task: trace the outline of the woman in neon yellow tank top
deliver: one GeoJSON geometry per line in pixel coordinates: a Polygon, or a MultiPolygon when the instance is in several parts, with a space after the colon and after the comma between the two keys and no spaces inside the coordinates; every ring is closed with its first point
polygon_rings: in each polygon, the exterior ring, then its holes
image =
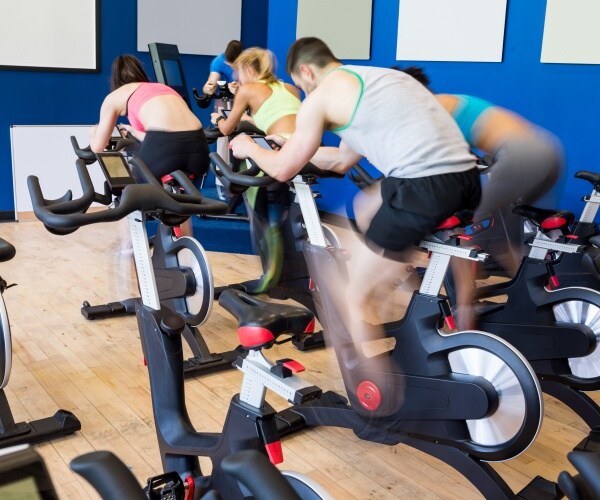
{"type": "Polygon", "coordinates": [[[238,71],[240,86],[236,93],[232,110],[228,118],[223,118],[217,113],[212,113],[211,120],[224,135],[229,135],[246,115],[246,111],[250,112],[256,126],[267,134],[277,134],[289,137],[295,131],[295,117],[300,105],[298,89],[277,79],[273,72],[273,57],[270,51],[255,47],[243,51],[233,64],[238,71]]]}
{"type": "MultiPolygon", "coordinates": [[[[236,93],[232,110],[227,119],[216,113],[212,113],[211,120],[224,135],[230,135],[241,120],[250,119],[245,111],[249,111],[256,126],[267,134],[275,134],[290,138],[295,129],[295,118],[300,105],[299,92],[296,88],[277,79],[273,72],[273,57],[270,51],[259,48],[250,48],[243,51],[233,64],[238,73],[240,86],[236,93]]],[[[276,285],[280,278],[283,261],[283,243],[281,231],[282,217],[286,215],[290,199],[288,186],[284,184],[273,189],[259,188],[250,188],[244,194],[251,218],[253,240],[261,257],[264,272],[251,292],[262,293],[276,285]]]]}

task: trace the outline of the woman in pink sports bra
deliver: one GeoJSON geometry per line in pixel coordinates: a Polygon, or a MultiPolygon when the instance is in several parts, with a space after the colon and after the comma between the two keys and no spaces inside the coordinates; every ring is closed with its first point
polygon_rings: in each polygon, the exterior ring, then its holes
{"type": "Polygon", "coordinates": [[[111,93],[105,98],[101,107],[99,124],[90,131],[90,146],[94,152],[100,152],[105,149],[119,117],[126,115],[131,125],[121,126],[142,142],[138,156],[159,179],[163,176],[175,170],[182,170],[199,177],[205,174],[209,167],[208,146],[201,123],[178,93],[166,85],[150,82],[141,62],[132,55],[120,55],[113,61],[111,73],[111,93]]]}

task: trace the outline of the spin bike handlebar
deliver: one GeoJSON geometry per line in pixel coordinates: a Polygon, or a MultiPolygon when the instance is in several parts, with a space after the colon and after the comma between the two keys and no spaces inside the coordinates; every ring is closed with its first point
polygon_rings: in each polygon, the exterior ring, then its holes
{"type": "Polygon", "coordinates": [[[224,86],[217,85],[219,89],[219,94],[215,93],[211,94],[199,93],[195,87],[192,88],[192,93],[196,102],[200,108],[204,109],[209,107],[210,103],[214,100],[222,99],[226,101],[232,100],[234,98],[234,94],[229,90],[227,82],[224,86]]]}
{"type": "MultiPolygon", "coordinates": [[[[238,172],[234,172],[232,168],[218,153],[214,152],[209,155],[211,160],[217,168],[214,172],[220,177],[226,179],[227,184],[231,184],[244,187],[263,187],[282,182],[267,175],[260,168],[252,159],[248,158],[251,167],[246,170],[238,172]]],[[[325,178],[341,178],[345,175],[336,172],[320,169],[310,162],[304,166],[299,175],[310,177],[325,178]]]]}
{"type": "MultiPolygon", "coordinates": [[[[242,120],[238,124],[234,130],[227,137],[230,139],[234,137],[243,133],[245,134],[262,136],[266,135],[264,132],[248,121],[242,120]]],[[[204,129],[205,135],[209,144],[214,142],[218,139],[222,137],[226,137],[224,134],[220,132],[219,127],[212,127],[204,129]]]]}
{"type": "Polygon", "coordinates": [[[80,147],[77,140],[75,136],[71,136],[70,138],[73,149],[77,157],[82,160],[87,164],[94,164],[97,160],[95,153],[91,150],[90,146],[83,148],[80,147]]]}
{"type": "Polygon", "coordinates": [[[139,484],[127,466],[111,452],[103,451],[96,451],[78,457],[72,460],[70,464],[71,469],[89,482],[103,498],[110,498],[114,500],[143,500],[147,498],[139,484]]]}
{"type": "Polygon", "coordinates": [[[52,207],[52,212],[56,214],[69,214],[79,212],[85,212],[94,201],[107,205],[111,200],[108,191],[103,195],[95,192],[93,184],[88,171],[86,161],[78,158],[75,163],[83,193],[80,198],[73,199],[71,190],[69,190],[61,197],[55,200],[47,199],[42,196],[38,178],[35,176],[29,176],[28,181],[29,191],[33,201],[32,188],[32,183],[38,187],[34,189],[40,207],[52,207]],[[34,182],[31,178],[35,178],[34,182]]]}
{"type": "MultiPolygon", "coordinates": [[[[35,215],[40,220],[49,228],[61,230],[74,230],[82,226],[103,222],[117,221],[136,211],[144,211],[159,214],[158,218],[163,215],[189,216],[196,214],[223,214],[228,208],[224,203],[201,196],[198,191],[186,185],[190,189],[186,194],[170,193],[165,190],[140,159],[133,159],[131,163],[139,174],[148,182],[144,184],[132,184],[125,187],[121,195],[118,206],[114,208],[90,213],[86,212],[96,196],[93,185],[83,161],[79,160],[78,167],[83,194],[81,198],[74,200],[57,204],[53,204],[51,200],[44,199],[37,176],[28,176],[28,186],[35,215]]],[[[184,184],[185,174],[176,174],[184,184]]]]}
{"type": "MultiPolygon", "coordinates": [[[[111,138],[107,150],[110,151],[124,151],[139,147],[139,142],[128,133],[128,138],[111,138]]],[[[97,160],[96,154],[91,149],[89,145],[83,148],[81,148],[75,136],[71,136],[70,138],[73,149],[78,158],[82,160],[88,165],[94,164],[97,160]]]]}
{"type": "Polygon", "coordinates": [[[234,172],[232,168],[218,153],[214,152],[209,154],[210,159],[216,165],[215,174],[218,176],[224,178],[229,182],[227,183],[245,187],[264,187],[279,182],[265,174],[263,177],[258,175],[263,171],[253,162],[251,162],[251,167],[243,171],[238,172],[234,172]]]}
{"type": "Polygon", "coordinates": [[[0,262],[11,260],[15,256],[16,252],[15,247],[10,243],[2,238],[0,238],[0,262]]]}
{"type": "Polygon", "coordinates": [[[361,189],[363,189],[374,184],[378,180],[371,176],[364,168],[357,164],[352,167],[352,172],[350,172],[348,176],[352,181],[356,185],[361,189]]]}

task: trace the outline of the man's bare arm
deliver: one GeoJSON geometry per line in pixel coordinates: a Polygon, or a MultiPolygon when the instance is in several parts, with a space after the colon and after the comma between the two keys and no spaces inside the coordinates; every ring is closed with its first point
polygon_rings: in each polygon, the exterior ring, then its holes
{"type": "Polygon", "coordinates": [[[316,92],[307,97],[303,103],[296,117],[296,129],[294,133],[285,143],[279,151],[269,151],[255,144],[249,137],[241,136],[235,138],[230,144],[234,156],[241,159],[250,157],[270,176],[281,181],[287,181],[296,175],[313,156],[319,148],[325,124],[324,109],[320,104],[318,93],[316,92]]]}
{"type": "Polygon", "coordinates": [[[339,173],[345,173],[363,158],[361,155],[355,152],[343,142],[341,142],[339,147],[320,147],[311,160],[312,163],[324,170],[330,170],[339,173]]]}
{"type": "Polygon", "coordinates": [[[215,93],[217,85],[216,84],[217,82],[221,77],[220,73],[216,72],[210,72],[209,76],[206,83],[204,84],[203,88],[203,92],[206,94],[211,95],[215,93]]]}

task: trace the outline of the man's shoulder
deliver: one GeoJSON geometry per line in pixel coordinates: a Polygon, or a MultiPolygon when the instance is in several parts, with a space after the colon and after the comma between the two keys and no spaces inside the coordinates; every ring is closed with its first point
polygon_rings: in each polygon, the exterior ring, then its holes
{"type": "Polygon", "coordinates": [[[218,55],[212,60],[210,67],[211,71],[215,70],[213,71],[219,72],[218,70],[223,68],[225,64],[225,57],[224,53],[222,53],[218,55]]]}

